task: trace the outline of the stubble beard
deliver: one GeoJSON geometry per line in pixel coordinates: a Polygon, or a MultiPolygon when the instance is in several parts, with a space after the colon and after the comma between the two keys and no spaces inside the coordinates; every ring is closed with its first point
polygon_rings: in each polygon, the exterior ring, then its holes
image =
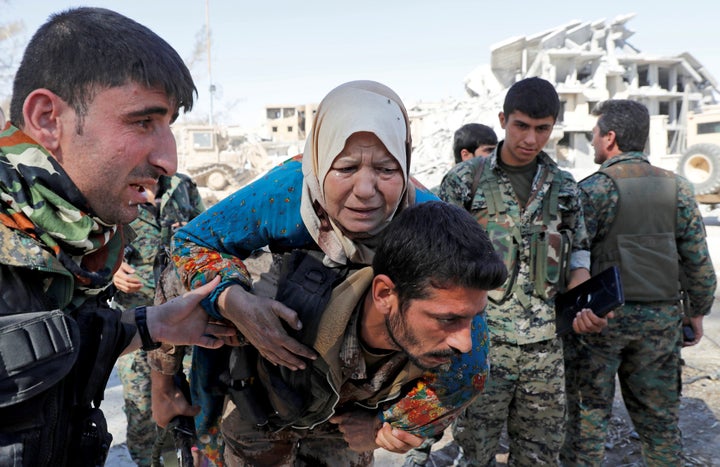
{"type": "MultiPolygon", "coordinates": [[[[421,361],[421,357],[411,352],[408,348],[410,346],[419,346],[420,342],[416,335],[407,327],[400,312],[385,317],[385,322],[388,334],[393,342],[408,358],[412,364],[424,370],[434,370],[447,371],[450,367],[450,363],[434,366],[429,366],[421,361]]],[[[424,355],[428,357],[449,358],[455,355],[451,350],[447,352],[434,352],[424,355]]]]}

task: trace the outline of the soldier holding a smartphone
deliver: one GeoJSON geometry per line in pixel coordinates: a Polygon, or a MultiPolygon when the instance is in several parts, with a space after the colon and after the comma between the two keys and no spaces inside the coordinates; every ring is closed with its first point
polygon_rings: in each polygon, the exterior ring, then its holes
{"type": "Polygon", "coordinates": [[[694,198],[692,186],[686,179],[650,164],[643,150],[649,134],[650,114],[644,105],[631,100],[609,100],[599,104],[592,113],[598,117],[592,140],[599,170],[579,183],[588,234],[591,240],[591,273],[595,274],[613,265],[618,266],[626,303],[615,311],[603,335],[568,335],[565,339],[566,379],[568,398],[569,421],[562,456],[565,465],[602,465],[607,427],[612,412],[616,373],[619,379],[625,404],[642,444],[642,454],[646,465],[681,465],[682,449],[680,431],[678,427],[680,396],[680,347],[697,344],[703,335],[702,318],[710,313],[717,281],[707,246],[704,224],[694,198]],[[681,289],[686,291],[691,308],[681,306],[681,289]],[[683,323],[691,328],[692,336],[683,340],[683,323]],[[681,278],[684,274],[686,286],[681,288],[681,278]]]}

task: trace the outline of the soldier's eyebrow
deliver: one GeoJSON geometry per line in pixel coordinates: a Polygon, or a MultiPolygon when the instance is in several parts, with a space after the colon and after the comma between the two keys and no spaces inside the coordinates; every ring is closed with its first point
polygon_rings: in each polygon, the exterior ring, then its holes
{"type": "Polygon", "coordinates": [[[129,112],[125,115],[130,119],[154,115],[163,116],[167,115],[169,112],[169,108],[162,106],[150,106],[141,109],[129,112]]]}

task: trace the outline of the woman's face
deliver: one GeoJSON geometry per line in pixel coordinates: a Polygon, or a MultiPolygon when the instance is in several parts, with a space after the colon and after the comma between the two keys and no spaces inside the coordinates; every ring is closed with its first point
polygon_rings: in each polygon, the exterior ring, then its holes
{"type": "Polygon", "coordinates": [[[376,135],[368,132],[353,133],[346,141],[345,147],[335,159],[323,183],[327,214],[349,234],[373,232],[395,212],[405,187],[404,175],[398,162],[388,151],[376,135]]]}

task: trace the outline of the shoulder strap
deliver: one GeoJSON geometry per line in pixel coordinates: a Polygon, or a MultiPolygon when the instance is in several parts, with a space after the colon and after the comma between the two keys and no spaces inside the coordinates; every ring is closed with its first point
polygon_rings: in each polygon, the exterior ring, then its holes
{"type": "Polygon", "coordinates": [[[483,173],[480,181],[486,200],[487,207],[489,215],[493,216],[507,212],[507,207],[501,193],[499,181],[488,164],[483,163],[483,173]]]}
{"type": "Polygon", "coordinates": [[[490,166],[487,162],[487,158],[478,157],[472,160],[477,160],[476,169],[473,175],[473,179],[470,193],[465,205],[466,210],[470,211],[471,207],[479,186],[482,186],[484,196],[485,196],[488,214],[492,216],[497,214],[506,212],[506,207],[500,191],[500,186],[498,181],[490,166]]]}
{"type": "Polygon", "coordinates": [[[549,191],[546,194],[546,201],[543,205],[543,222],[546,226],[549,221],[557,218],[559,209],[559,203],[560,181],[553,170],[548,175],[550,183],[549,191]]]}
{"type": "Polygon", "coordinates": [[[469,195],[465,202],[465,206],[466,211],[470,211],[473,199],[474,199],[479,183],[481,177],[484,164],[480,163],[476,165],[475,170],[473,174],[473,178],[469,195]]]}
{"type": "Polygon", "coordinates": [[[297,249],[284,256],[283,263],[277,293],[275,298],[298,313],[299,317],[303,324],[303,328],[299,331],[289,331],[291,335],[306,344],[312,345],[317,333],[317,326],[326,306],[329,301],[334,287],[346,277],[348,272],[348,268],[331,268],[323,264],[321,260],[310,251],[297,249]]]}

